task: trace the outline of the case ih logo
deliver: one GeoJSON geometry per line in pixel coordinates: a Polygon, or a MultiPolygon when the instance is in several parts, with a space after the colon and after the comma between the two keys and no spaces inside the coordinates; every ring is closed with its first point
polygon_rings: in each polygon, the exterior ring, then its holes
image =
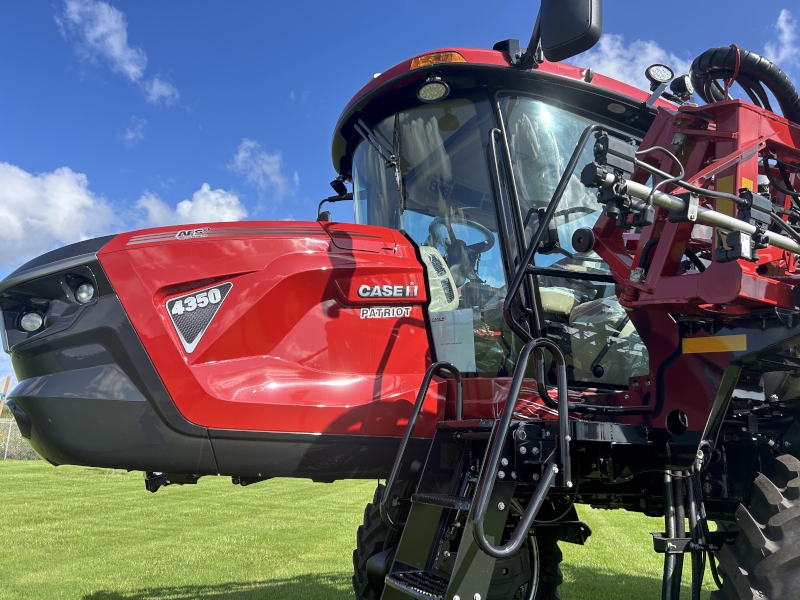
{"type": "Polygon", "coordinates": [[[210,232],[210,228],[201,228],[203,229],[183,230],[179,231],[175,236],[176,239],[185,239],[198,238],[203,237],[210,232]]]}
{"type": "Polygon", "coordinates": [[[418,289],[413,283],[409,285],[375,285],[373,286],[366,284],[359,286],[357,293],[360,298],[416,298],[418,289]]]}

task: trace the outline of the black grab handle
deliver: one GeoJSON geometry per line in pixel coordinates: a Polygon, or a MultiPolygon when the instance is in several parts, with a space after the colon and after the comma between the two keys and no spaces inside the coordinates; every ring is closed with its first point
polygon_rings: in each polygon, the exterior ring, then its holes
{"type": "Polygon", "coordinates": [[[495,546],[486,539],[484,528],[484,520],[496,478],[503,449],[517,403],[531,352],[540,347],[546,348],[553,354],[557,367],[558,383],[559,461],[561,465],[564,485],[568,487],[572,486],[569,450],[569,439],[567,380],[565,361],[562,351],[553,341],[542,338],[528,342],[520,353],[502,416],[494,432],[489,458],[483,470],[476,495],[476,504],[473,516],[474,534],[477,545],[487,554],[495,558],[504,558],[512,555],[520,549],[554,479],[559,472],[558,466],[551,460],[546,463],[536,490],[528,505],[509,542],[502,546],[495,546]]]}
{"type": "Polygon", "coordinates": [[[381,518],[387,526],[397,531],[401,531],[406,523],[399,524],[394,522],[388,512],[387,506],[401,466],[404,453],[411,436],[429,388],[433,376],[443,371],[448,372],[454,376],[457,382],[456,391],[456,420],[461,421],[463,416],[462,378],[458,369],[453,365],[447,362],[440,361],[432,364],[427,370],[424,376],[403,437],[391,471],[386,483],[380,502],[379,507],[381,518]]]}

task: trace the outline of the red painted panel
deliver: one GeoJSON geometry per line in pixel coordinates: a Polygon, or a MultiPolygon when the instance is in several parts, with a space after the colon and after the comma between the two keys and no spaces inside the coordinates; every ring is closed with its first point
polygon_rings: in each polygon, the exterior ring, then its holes
{"type": "MultiPolygon", "coordinates": [[[[320,223],[251,222],[194,226],[189,235],[175,227],[119,235],[98,256],[178,409],[191,422],[211,428],[373,435],[401,435],[425,369],[431,362],[422,306],[426,299],[422,269],[409,242],[388,229],[363,226],[329,225],[335,242],[320,223]],[[188,291],[227,281],[234,285],[193,353],[185,353],[164,306],[167,300],[188,291]],[[417,288],[413,297],[360,297],[356,291],[363,285],[405,289],[412,284],[417,288]],[[362,314],[362,308],[376,306],[396,309],[362,314]],[[355,243],[337,244],[340,239],[355,243]]],[[[444,415],[444,398],[433,385],[417,429],[417,435],[432,435],[434,423],[444,415]]]]}

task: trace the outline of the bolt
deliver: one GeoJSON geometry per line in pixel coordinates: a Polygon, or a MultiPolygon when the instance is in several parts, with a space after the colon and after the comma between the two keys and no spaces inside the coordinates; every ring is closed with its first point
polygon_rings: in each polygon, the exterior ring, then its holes
{"type": "Polygon", "coordinates": [[[541,476],[537,473],[534,473],[532,476],[533,481],[539,481],[540,477],[541,476]]]}
{"type": "Polygon", "coordinates": [[[778,402],[779,399],[777,395],[776,394],[772,394],[770,397],[770,401],[773,402],[778,402]]]}
{"type": "Polygon", "coordinates": [[[524,441],[527,437],[526,431],[522,428],[519,428],[517,432],[517,439],[521,441],[524,441]]]}
{"type": "Polygon", "coordinates": [[[519,449],[519,453],[524,455],[525,453],[526,455],[527,450],[525,446],[521,446],[519,449]]]}
{"type": "Polygon", "coordinates": [[[634,390],[638,390],[640,387],[640,383],[637,379],[632,382],[632,386],[634,390]]]}
{"type": "Polygon", "coordinates": [[[460,597],[461,596],[455,595],[453,596],[453,600],[461,600],[460,597]]]}
{"type": "Polygon", "coordinates": [[[650,379],[646,380],[645,385],[646,387],[650,387],[651,383],[650,379]]]}
{"type": "Polygon", "coordinates": [[[534,456],[539,454],[539,448],[535,446],[531,449],[531,451],[534,456]]]}
{"type": "Polygon", "coordinates": [[[505,475],[504,470],[503,472],[502,470],[498,472],[498,478],[500,479],[504,479],[505,475]]]}
{"type": "Polygon", "coordinates": [[[597,467],[597,463],[592,463],[591,466],[592,469],[596,469],[597,467]]]}
{"type": "Polygon", "coordinates": [[[573,487],[573,482],[571,481],[567,481],[566,483],[566,487],[570,489],[573,487]]]}
{"type": "Polygon", "coordinates": [[[559,471],[558,467],[554,467],[553,472],[554,474],[558,474],[559,472],[559,471]]]}
{"type": "Polygon", "coordinates": [[[506,458],[502,458],[501,461],[501,465],[503,466],[507,466],[508,464],[508,460],[506,458]]]}
{"type": "Polygon", "coordinates": [[[629,394],[625,394],[624,399],[627,400],[631,397],[630,396],[629,394]]]}
{"type": "Polygon", "coordinates": [[[517,477],[517,473],[516,475],[515,471],[512,471],[511,473],[511,477],[512,479],[516,479],[517,477]]]}
{"type": "Polygon", "coordinates": [[[545,437],[550,437],[550,431],[545,431],[545,437]]]}
{"type": "Polygon", "coordinates": [[[570,438],[572,437],[568,435],[564,437],[566,442],[570,442],[572,438],[570,438]]]}
{"type": "Polygon", "coordinates": [[[481,600],[481,595],[479,593],[475,593],[477,594],[474,594],[473,600],[481,600]]]}
{"type": "Polygon", "coordinates": [[[449,557],[450,557],[450,552],[448,551],[444,551],[443,553],[446,558],[449,557]]]}
{"type": "Polygon", "coordinates": [[[505,510],[505,505],[503,502],[499,502],[497,506],[498,510],[502,511],[505,510]]]}
{"type": "Polygon", "coordinates": [[[785,448],[786,447],[792,446],[790,445],[792,444],[788,441],[784,441],[785,448]]]}
{"type": "Polygon", "coordinates": [[[507,568],[503,568],[502,570],[502,574],[505,575],[507,575],[509,571],[507,568]]]}

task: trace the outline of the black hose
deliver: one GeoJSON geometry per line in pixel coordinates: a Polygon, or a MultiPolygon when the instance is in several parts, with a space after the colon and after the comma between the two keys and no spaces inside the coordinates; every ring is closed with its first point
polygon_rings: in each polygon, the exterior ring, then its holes
{"type": "Polygon", "coordinates": [[[712,576],[717,587],[721,590],[723,587],[723,581],[718,571],[715,557],[714,553],[709,551],[708,554],[711,570],[712,576]]]}
{"type": "Polygon", "coordinates": [[[800,194],[796,191],[788,189],[780,184],[775,178],[770,166],[768,158],[764,158],[762,165],[764,168],[765,173],[771,185],[781,192],[796,199],[800,199],[800,194]]]}
{"type": "Polygon", "coordinates": [[[753,83],[746,78],[750,76],[767,87],[777,100],[784,117],[796,123],[800,123],[800,95],[786,74],[772,62],[750,51],[728,47],[720,47],[707,50],[695,59],[690,70],[691,82],[702,99],[708,103],[724,100],[726,95],[713,85],[714,81],[732,76],[737,64],[737,51],[739,55],[739,65],[737,82],[741,77],[747,87],[753,88],[753,83]]]}
{"type": "Polygon", "coordinates": [[[684,249],[684,254],[697,269],[701,272],[705,271],[706,267],[704,264],[694,252],[688,248],[684,249]]]}
{"type": "Polygon", "coordinates": [[[661,237],[657,237],[651,239],[647,242],[642,250],[639,262],[638,267],[644,269],[646,268],[647,261],[651,250],[659,241],[661,237]]]}
{"type": "Polygon", "coordinates": [[[770,218],[772,222],[785,232],[788,236],[796,242],[800,243],[800,234],[790,226],[784,222],[781,218],[774,214],[770,214],[770,218]]]}

